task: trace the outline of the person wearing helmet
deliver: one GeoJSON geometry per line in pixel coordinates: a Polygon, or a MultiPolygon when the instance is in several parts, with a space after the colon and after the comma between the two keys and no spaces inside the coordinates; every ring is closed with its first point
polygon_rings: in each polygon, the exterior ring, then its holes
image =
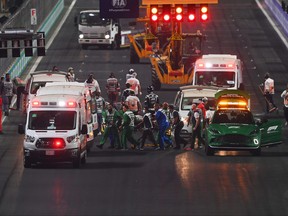
{"type": "Polygon", "coordinates": [[[144,105],[144,106],[148,108],[149,112],[153,114],[155,113],[154,106],[155,103],[159,103],[159,97],[158,95],[154,93],[154,87],[151,85],[147,87],[147,93],[149,93],[145,96],[144,105]]]}
{"type": "Polygon", "coordinates": [[[107,93],[109,100],[109,101],[112,105],[116,102],[118,101],[118,97],[120,94],[120,85],[117,78],[115,77],[114,73],[111,73],[108,79],[107,78],[106,89],[107,93]]]}
{"type": "Polygon", "coordinates": [[[135,93],[136,96],[141,95],[142,95],[141,87],[140,82],[137,78],[136,79],[137,74],[133,69],[134,72],[132,73],[132,77],[127,79],[126,82],[127,84],[128,82],[131,86],[131,89],[133,89],[135,93]]]}
{"type": "Polygon", "coordinates": [[[96,94],[97,92],[101,93],[101,91],[98,81],[95,79],[94,78],[93,74],[89,74],[87,78],[84,83],[85,87],[92,88],[94,87],[96,90],[96,94]]]}

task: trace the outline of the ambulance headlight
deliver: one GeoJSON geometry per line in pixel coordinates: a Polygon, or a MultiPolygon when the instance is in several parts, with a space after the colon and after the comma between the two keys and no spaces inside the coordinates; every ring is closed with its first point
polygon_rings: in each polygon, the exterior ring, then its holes
{"type": "Polygon", "coordinates": [[[29,135],[25,135],[25,139],[24,137],[25,142],[28,142],[33,143],[35,141],[35,137],[29,135]]]}
{"type": "Polygon", "coordinates": [[[74,135],[72,136],[70,136],[66,138],[67,142],[70,143],[77,137],[74,135]]]}

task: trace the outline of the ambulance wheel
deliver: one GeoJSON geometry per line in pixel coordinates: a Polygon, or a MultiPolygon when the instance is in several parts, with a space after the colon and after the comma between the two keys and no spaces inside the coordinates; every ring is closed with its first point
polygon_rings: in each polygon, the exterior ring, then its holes
{"type": "Polygon", "coordinates": [[[139,57],[136,52],[134,48],[133,44],[130,44],[130,64],[139,64],[140,60],[139,57]]]}
{"type": "Polygon", "coordinates": [[[30,157],[24,156],[24,168],[31,168],[32,163],[30,157]]]}
{"type": "Polygon", "coordinates": [[[155,68],[152,68],[152,84],[154,88],[154,90],[159,91],[161,88],[161,83],[159,79],[155,70],[155,68]]]}
{"type": "Polygon", "coordinates": [[[207,143],[205,146],[205,152],[207,156],[213,156],[214,154],[214,150],[210,147],[209,146],[207,143]]]}
{"type": "Polygon", "coordinates": [[[80,152],[77,157],[78,158],[74,158],[72,162],[73,166],[73,168],[80,168],[81,163],[80,152]]]}

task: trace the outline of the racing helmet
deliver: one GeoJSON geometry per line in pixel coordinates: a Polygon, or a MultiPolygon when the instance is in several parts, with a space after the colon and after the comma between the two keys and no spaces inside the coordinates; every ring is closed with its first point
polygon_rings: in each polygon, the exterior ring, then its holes
{"type": "Polygon", "coordinates": [[[136,71],[132,68],[128,70],[130,71],[127,73],[132,74],[136,71]]]}
{"type": "Polygon", "coordinates": [[[151,85],[147,87],[147,92],[150,93],[154,91],[154,89],[153,85],[151,85]]]}

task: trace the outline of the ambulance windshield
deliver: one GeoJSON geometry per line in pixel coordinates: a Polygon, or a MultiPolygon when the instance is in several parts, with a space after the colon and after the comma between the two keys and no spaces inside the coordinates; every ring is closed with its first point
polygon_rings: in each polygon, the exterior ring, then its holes
{"type": "Polygon", "coordinates": [[[72,130],[76,128],[77,114],[75,111],[32,111],[29,113],[29,117],[28,128],[34,130],[72,130]]]}
{"type": "Polygon", "coordinates": [[[235,72],[219,71],[215,72],[207,71],[203,71],[199,72],[197,71],[195,75],[195,85],[213,86],[229,88],[235,87],[235,72]]]}

